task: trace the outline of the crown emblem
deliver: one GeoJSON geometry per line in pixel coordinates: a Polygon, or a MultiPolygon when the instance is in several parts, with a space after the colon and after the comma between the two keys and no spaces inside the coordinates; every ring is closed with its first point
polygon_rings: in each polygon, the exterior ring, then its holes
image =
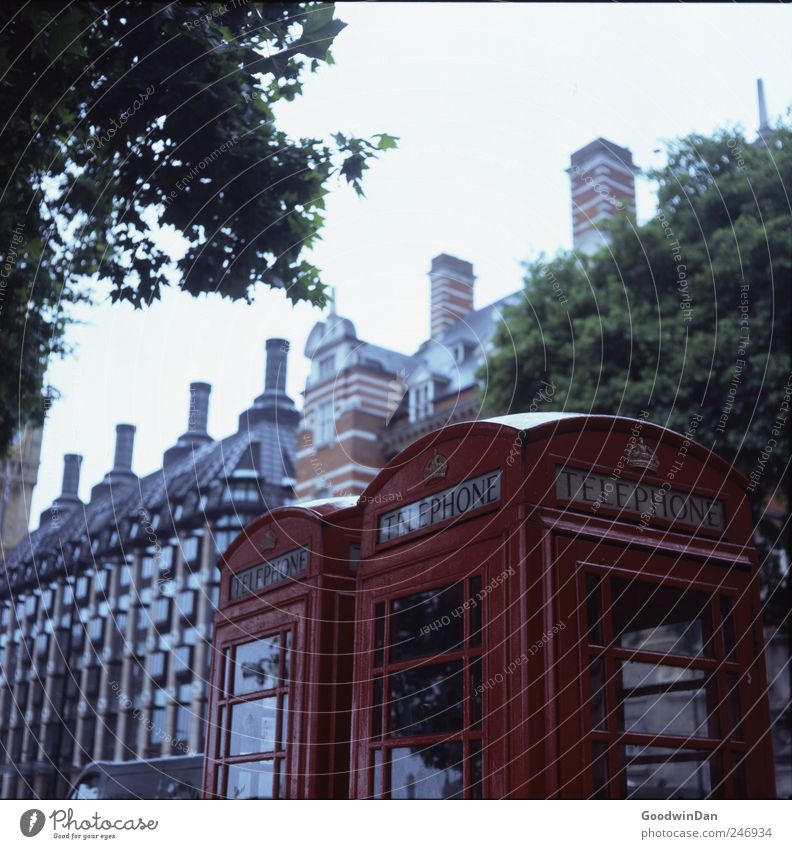
{"type": "Polygon", "coordinates": [[[433,455],[427,463],[424,470],[424,483],[428,482],[434,479],[445,478],[448,468],[448,462],[447,458],[435,451],[433,455]]]}
{"type": "Polygon", "coordinates": [[[261,538],[258,545],[258,550],[263,553],[264,552],[272,549],[276,546],[277,542],[276,536],[272,530],[268,529],[261,538]]]}
{"type": "Polygon", "coordinates": [[[654,452],[644,443],[643,438],[639,437],[637,441],[629,446],[626,452],[627,465],[634,468],[642,468],[654,471],[659,467],[659,462],[654,452]]]}

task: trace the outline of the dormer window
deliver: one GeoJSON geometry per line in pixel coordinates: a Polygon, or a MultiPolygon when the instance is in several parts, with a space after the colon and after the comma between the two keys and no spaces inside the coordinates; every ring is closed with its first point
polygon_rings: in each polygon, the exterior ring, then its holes
{"type": "Polygon", "coordinates": [[[335,354],[331,354],[320,359],[318,365],[318,372],[319,380],[322,381],[332,378],[335,373],[335,354]]]}

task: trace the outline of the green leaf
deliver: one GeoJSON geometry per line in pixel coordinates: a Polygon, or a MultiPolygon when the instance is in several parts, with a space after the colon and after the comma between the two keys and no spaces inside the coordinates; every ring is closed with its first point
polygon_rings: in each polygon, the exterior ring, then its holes
{"type": "Polygon", "coordinates": [[[380,134],[377,134],[373,137],[379,139],[377,147],[380,150],[386,150],[398,148],[398,137],[383,133],[380,134]]]}

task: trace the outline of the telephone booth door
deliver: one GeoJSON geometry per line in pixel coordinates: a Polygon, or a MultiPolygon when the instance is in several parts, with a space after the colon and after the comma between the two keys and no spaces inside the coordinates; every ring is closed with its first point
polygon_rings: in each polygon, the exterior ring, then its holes
{"type": "Polygon", "coordinates": [[[558,633],[557,671],[560,724],[557,796],[569,798],[701,799],[708,798],[760,798],[774,795],[767,749],[766,683],[761,654],[761,630],[754,607],[751,564],[746,557],[724,562],[711,554],[702,559],[559,536],[554,540],[557,615],[567,614],[568,627],[558,633]]]}
{"type": "Polygon", "coordinates": [[[505,579],[516,571],[509,566],[508,548],[499,536],[471,543],[466,549],[466,568],[460,573],[458,550],[436,551],[430,556],[402,564],[397,578],[389,573],[369,580],[358,601],[358,622],[368,620],[372,627],[360,629],[362,638],[356,648],[369,670],[357,704],[355,742],[357,753],[353,792],[357,797],[400,799],[480,799],[500,795],[492,787],[502,781],[502,765],[506,763],[505,708],[487,689],[487,680],[503,672],[505,579]]]}

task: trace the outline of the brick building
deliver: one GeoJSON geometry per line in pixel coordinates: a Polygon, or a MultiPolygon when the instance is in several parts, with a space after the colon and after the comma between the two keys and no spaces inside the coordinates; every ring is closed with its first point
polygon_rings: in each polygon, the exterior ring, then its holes
{"type": "MultiPolygon", "coordinates": [[[[477,310],[474,301],[475,276],[472,263],[445,253],[432,258],[429,274],[430,336],[411,355],[374,345],[359,337],[354,323],[333,311],[313,327],[303,351],[312,364],[304,393],[303,422],[298,436],[297,493],[300,498],[358,494],[388,460],[421,435],[447,424],[478,418],[480,402],[478,371],[486,360],[505,306],[522,296],[519,292],[477,310]]],[[[572,153],[570,169],[574,248],[586,254],[605,244],[607,237],[597,228],[605,221],[624,214],[635,216],[634,168],[631,151],[601,138],[572,153]]]]}

